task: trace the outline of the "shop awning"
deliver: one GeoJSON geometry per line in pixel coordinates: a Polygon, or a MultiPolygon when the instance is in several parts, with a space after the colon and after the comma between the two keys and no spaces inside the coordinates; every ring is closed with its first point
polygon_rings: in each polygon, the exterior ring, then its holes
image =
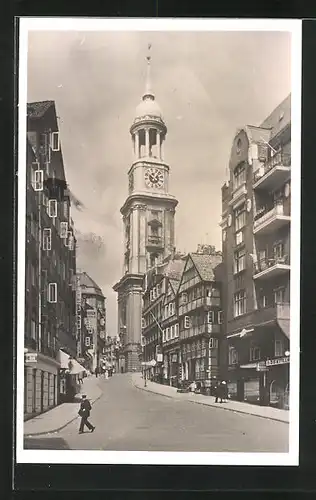
{"type": "Polygon", "coordinates": [[[80,373],[87,372],[87,370],[74,359],[69,356],[68,354],[61,350],[59,350],[60,367],[63,369],[69,370],[69,373],[75,375],[80,373]]]}

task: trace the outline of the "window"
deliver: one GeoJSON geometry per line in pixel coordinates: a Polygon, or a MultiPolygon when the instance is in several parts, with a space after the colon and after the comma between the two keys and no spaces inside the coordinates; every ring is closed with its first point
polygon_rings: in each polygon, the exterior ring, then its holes
{"type": "Polygon", "coordinates": [[[169,341],[170,337],[170,328],[168,328],[170,327],[166,328],[166,341],[169,341]]]}
{"type": "Polygon", "coordinates": [[[207,323],[212,324],[214,323],[214,312],[212,311],[208,311],[207,314],[207,323]]]}
{"type": "Polygon", "coordinates": [[[279,288],[275,290],[274,291],[274,301],[275,305],[278,304],[284,304],[285,300],[285,288],[279,288]]]}
{"type": "Polygon", "coordinates": [[[60,236],[62,239],[66,239],[68,234],[68,222],[60,222],[60,236]]]}
{"type": "Polygon", "coordinates": [[[159,283],[156,288],[157,290],[157,297],[159,297],[161,293],[161,286],[159,283]]]}
{"type": "Polygon", "coordinates": [[[156,288],[154,287],[152,291],[153,299],[154,301],[156,298],[156,288]]]}
{"type": "Polygon", "coordinates": [[[174,325],[172,325],[170,329],[171,337],[172,340],[174,337],[174,325]]]}
{"type": "Polygon", "coordinates": [[[274,258],[277,262],[280,259],[282,259],[284,255],[284,246],[282,242],[279,242],[273,246],[273,252],[274,258]]]}
{"type": "Polygon", "coordinates": [[[237,245],[241,244],[244,240],[244,232],[241,230],[236,233],[236,245],[237,245]]]}
{"type": "Polygon", "coordinates": [[[218,311],[218,324],[222,324],[223,322],[223,311],[218,311]]]}
{"type": "Polygon", "coordinates": [[[67,245],[70,251],[74,250],[75,244],[74,236],[73,236],[71,232],[68,232],[68,240],[67,245]]]}
{"type": "Polygon", "coordinates": [[[146,326],[146,323],[145,318],[142,318],[142,328],[143,330],[146,326]]]}
{"type": "Polygon", "coordinates": [[[184,328],[186,329],[190,328],[191,324],[191,321],[189,316],[185,316],[184,319],[184,328]]]}
{"type": "Polygon", "coordinates": [[[166,332],[167,331],[163,330],[163,343],[166,342],[166,332]]]}
{"type": "Polygon", "coordinates": [[[209,341],[209,348],[212,349],[217,349],[218,347],[218,339],[214,338],[210,338],[209,341]]]}
{"type": "Polygon", "coordinates": [[[36,321],[32,319],[31,322],[31,338],[35,340],[36,340],[36,332],[37,328],[36,321]]]}
{"type": "Polygon", "coordinates": [[[246,264],[246,253],[244,248],[239,250],[234,253],[234,274],[238,273],[244,270],[245,270],[246,264]]]}
{"type": "Polygon", "coordinates": [[[57,200],[53,199],[52,199],[48,201],[48,213],[49,217],[54,218],[58,217],[57,216],[57,200]]]}
{"type": "Polygon", "coordinates": [[[168,305],[166,305],[164,311],[165,320],[167,317],[168,319],[168,313],[169,309],[168,305]]]}
{"type": "Polygon", "coordinates": [[[51,229],[49,228],[45,228],[43,231],[43,250],[51,250],[51,229]]]}
{"type": "Polygon", "coordinates": [[[182,304],[183,302],[184,304],[188,302],[188,297],[187,293],[183,293],[181,296],[182,300],[182,304]]]}
{"type": "Polygon", "coordinates": [[[51,147],[52,151],[59,151],[60,149],[60,143],[59,132],[52,132],[51,135],[51,147]]]}
{"type": "Polygon", "coordinates": [[[90,337],[85,337],[85,345],[86,347],[90,347],[91,343],[91,341],[90,337]]]}
{"type": "Polygon", "coordinates": [[[260,359],[260,348],[256,346],[250,348],[250,361],[256,361],[260,359]]]}
{"type": "Polygon", "coordinates": [[[150,301],[153,301],[153,290],[150,290],[150,301]]]}
{"type": "Polygon", "coordinates": [[[43,189],[43,170],[34,170],[33,173],[33,183],[32,181],[33,189],[36,191],[42,191],[43,189]]]}
{"type": "Polygon", "coordinates": [[[237,317],[246,313],[246,295],[245,290],[242,290],[234,294],[234,317],[237,317]]]}
{"type": "Polygon", "coordinates": [[[280,340],[275,340],[275,351],[274,355],[277,357],[283,356],[284,354],[283,342],[280,340]]]}
{"type": "Polygon", "coordinates": [[[169,306],[169,316],[172,316],[174,313],[174,303],[170,303],[169,306]]]}
{"type": "Polygon", "coordinates": [[[245,204],[243,204],[235,210],[234,209],[235,226],[235,230],[236,232],[243,228],[246,224],[246,213],[245,204]]]}
{"type": "Polygon", "coordinates": [[[233,365],[238,363],[238,353],[234,346],[230,346],[228,352],[228,363],[229,365],[233,365]]]}
{"type": "Polygon", "coordinates": [[[56,303],[57,301],[57,283],[49,283],[48,288],[48,302],[52,303],[56,303]]]}
{"type": "Polygon", "coordinates": [[[265,295],[261,292],[260,291],[259,300],[259,306],[260,308],[264,308],[267,307],[267,299],[266,295],[265,295]]]}
{"type": "Polygon", "coordinates": [[[179,324],[177,324],[179,323],[175,324],[175,336],[176,338],[179,337],[179,324]]]}
{"type": "Polygon", "coordinates": [[[65,201],[63,203],[63,212],[64,218],[68,220],[69,216],[69,210],[68,203],[69,202],[65,201]]]}
{"type": "Polygon", "coordinates": [[[242,163],[236,167],[234,171],[233,185],[233,189],[236,189],[246,182],[246,170],[245,165],[246,164],[242,163]]]}

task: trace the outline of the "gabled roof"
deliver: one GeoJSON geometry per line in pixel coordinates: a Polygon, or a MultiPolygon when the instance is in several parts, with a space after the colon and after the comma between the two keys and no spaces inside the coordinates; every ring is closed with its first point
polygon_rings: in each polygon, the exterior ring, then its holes
{"type": "Polygon", "coordinates": [[[163,275],[167,276],[168,277],[172,280],[180,280],[185,264],[185,261],[182,259],[179,259],[175,260],[170,260],[167,264],[163,270],[163,275]]]}
{"type": "Polygon", "coordinates": [[[81,287],[86,288],[92,288],[94,289],[96,294],[103,296],[104,296],[101,289],[96,283],[86,272],[83,272],[79,274],[80,276],[80,283],[81,287]]]}
{"type": "Polygon", "coordinates": [[[268,128],[271,130],[270,135],[270,140],[280,132],[284,128],[291,123],[291,94],[289,94],[272,112],[264,121],[261,125],[261,127],[268,128]]]}
{"type": "Polygon", "coordinates": [[[169,281],[175,294],[176,294],[180,285],[180,278],[176,280],[171,278],[170,280],[169,278],[169,281]]]}
{"type": "Polygon", "coordinates": [[[189,256],[192,260],[202,280],[207,281],[211,281],[215,280],[214,268],[222,262],[222,255],[207,255],[194,253],[190,253],[189,256]]]}
{"type": "Polygon", "coordinates": [[[35,102],[29,103],[27,105],[27,116],[30,118],[34,119],[43,117],[46,112],[49,108],[55,104],[54,101],[43,101],[39,102],[35,102]]]}

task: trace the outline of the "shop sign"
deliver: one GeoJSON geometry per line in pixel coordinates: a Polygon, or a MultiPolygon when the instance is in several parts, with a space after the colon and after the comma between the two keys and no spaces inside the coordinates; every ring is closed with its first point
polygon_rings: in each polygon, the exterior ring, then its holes
{"type": "Polygon", "coordinates": [[[25,362],[28,363],[36,363],[37,361],[37,353],[26,353],[25,356],[25,362]]]}
{"type": "Polygon", "coordinates": [[[260,372],[265,371],[267,371],[267,367],[264,361],[262,362],[260,362],[257,364],[256,371],[260,372]]]}
{"type": "Polygon", "coordinates": [[[266,366],[272,366],[282,364],[288,364],[290,361],[288,355],[287,357],[279,358],[268,360],[266,362],[266,366]]]}

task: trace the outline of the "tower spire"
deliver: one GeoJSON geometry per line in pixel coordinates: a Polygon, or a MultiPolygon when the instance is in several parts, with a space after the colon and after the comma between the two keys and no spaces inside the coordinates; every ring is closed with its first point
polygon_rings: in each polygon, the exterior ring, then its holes
{"type": "Polygon", "coordinates": [[[143,100],[147,99],[145,98],[149,98],[153,99],[155,98],[151,87],[151,54],[150,56],[151,43],[149,43],[148,46],[148,50],[146,58],[147,62],[147,70],[146,81],[145,92],[143,96],[143,100]]]}

